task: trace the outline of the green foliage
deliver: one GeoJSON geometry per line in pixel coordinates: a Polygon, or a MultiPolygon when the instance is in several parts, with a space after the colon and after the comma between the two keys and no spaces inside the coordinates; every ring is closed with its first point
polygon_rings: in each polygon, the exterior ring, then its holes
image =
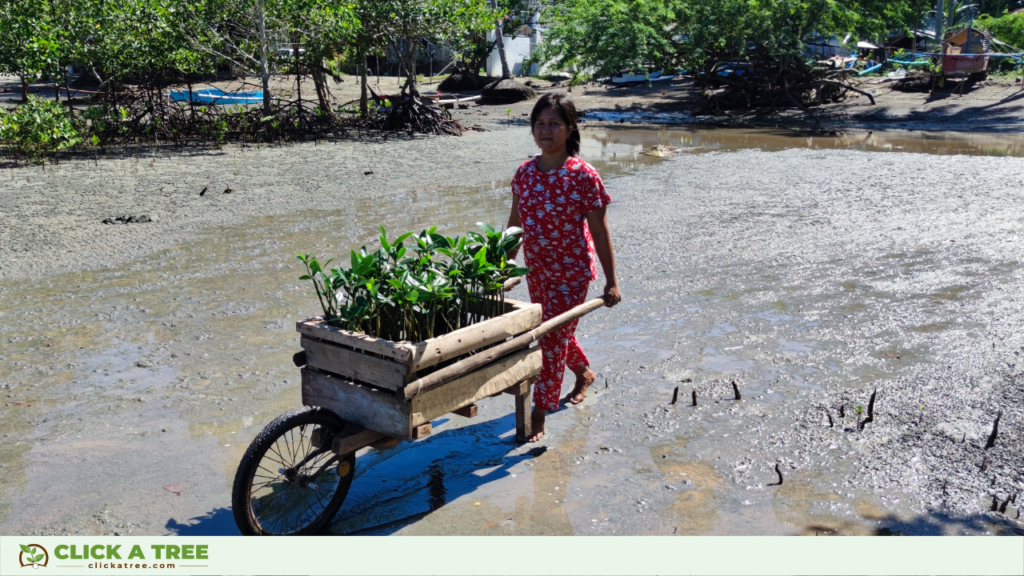
{"type": "Polygon", "coordinates": [[[974,21],[975,26],[988,31],[996,38],[1018,48],[1024,46],[1024,13],[1019,13],[1015,14],[1009,14],[996,18],[986,15],[980,17],[974,21]]]}
{"type": "Polygon", "coordinates": [[[853,0],[846,2],[823,0],[564,0],[547,9],[544,17],[551,25],[534,60],[574,74],[574,83],[587,72],[597,76],[611,76],[622,70],[710,71],[722,61],[757,60],[785,69],[798,68],[805,60],[805,41],[812,35],[846,37],[849,33],[851,45],[859,39],[879,41],[890,30],[917,27],[932,2],[923,0],[853,0]]]}
{"type": "Polygon", "coordinates": [[[503,283],[510,278],[526,275],[528,269],[515,266],[508,255],[520,245],[521,228],[498,231],[488,224],[480,223],[483,233],[471,232],[462,237],[445,237],[432,228],[415,235],[411,231],[389,242],[381,226],[380,249],[369,253],[364,246],[359,252],[351,251],[351,267],[327,269],[332,260],[321,263],[311,254],[300,254],[296,257],[305,265],[306,273],[299,280],[312,280],[327,324],[395,341],[421,341],[503,313],[504,309],[503,283]]]}
{"type": "Polygon", "coordinates": [[[4,143],[17,155],[34,162],[41,162],[61,150],[77,145],[82,139],[64,106],[52,100],[30,96],[28,102],[9,112],[0,111],[0,143],[4,143]]]}
{"type": "Polygon", "coordinates": [[[404,61],[407,81],[402,90],[418,96],[418,88],[416,78],[416,49],[421,38],[430,38],[437,42],[449,42],[473,32],[479,32],[493,26],[496,14],[489,6],[486,0],[366,0],[372,7],[367,8],[377,26],[375,37],[377,44],[391,47],[404,61]]]}
{"type": "Polygon", "coordinates": [[[639,70],[651,65],[656,68],[675,69],[682,65],[681,44],[674,37],[678,35],[679,23],[685,3],[674,0],[568,0],[554,4],[544,12],[544,17],[551,25],[538,49],[528,63],[524,61],[524,68],[533,62],[549,63],[552,68],[573,73],[573,85],[588,73],[598,76],[612,76],[620,70],[639,70]]]}

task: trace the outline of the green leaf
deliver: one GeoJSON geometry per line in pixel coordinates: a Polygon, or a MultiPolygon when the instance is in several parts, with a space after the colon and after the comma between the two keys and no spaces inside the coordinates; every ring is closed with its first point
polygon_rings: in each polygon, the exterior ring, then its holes
{"type": "Polygon", "coordinates": [[[519,277],[527,275],[530,271],[530,269],[525,267],[516,267],[506,271],[509,277],[519,277]]]}
{"type": "Polygon", "coordinates": [[[35,549],[29,547],[25,545],[20,545],[22,552],[31,555],[35,553],[35,549]]]}

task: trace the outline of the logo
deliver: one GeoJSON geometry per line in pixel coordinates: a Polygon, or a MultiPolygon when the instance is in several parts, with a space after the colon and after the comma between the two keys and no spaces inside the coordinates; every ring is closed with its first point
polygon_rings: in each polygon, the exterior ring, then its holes
{"type": "Polygon", "coordinates": [[[43,567],[47,566],[49,559],[48,552],[41,545],[35,544],[20,545],[21,551],[19,555],[19,562],[22,567],[30,566],[34,568],[43,567]]]}

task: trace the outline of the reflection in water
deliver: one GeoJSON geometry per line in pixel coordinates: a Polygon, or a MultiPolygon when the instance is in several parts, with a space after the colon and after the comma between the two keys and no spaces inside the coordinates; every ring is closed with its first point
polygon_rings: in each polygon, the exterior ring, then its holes
{"type": "Polygon", "coordinates": [[[995,156],[1024,157],[1024,136],[981,133],[927,132],[896,130],[852,133],[833,136],[810,136],[801,132],[779,129],[709,129],[678,127],[657,130],[631,128],[589,127],[584,124],[582,148],[582,155],[587,158],[601,157],[607,161],[647,164],[659,161],[640,153],[656,145],[679,149],[683,153],[725,152],[750,149],[774,152],[792,149],[831,150],[856,150],[870,152],[902,152],[944,155],[995,156]]]}

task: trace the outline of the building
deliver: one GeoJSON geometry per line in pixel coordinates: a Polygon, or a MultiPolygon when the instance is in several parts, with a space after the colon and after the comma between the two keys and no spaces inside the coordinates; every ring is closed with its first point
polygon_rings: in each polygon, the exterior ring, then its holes
{"type": "MultiPolygon", "coordinates": [[[[543,27],[539,22],[539,16],[535,14],[528,25],[521,26],[516,32],[515,38],[504,34],[503,39],[508,65],[513,76],[524,75],[534,76],[541,72],[535,63],[524,73],[522,69],[523,64],[533,53],[542,38],[543,27]]],[[[502,67],[498,49],[496,45],[488,57],[485,66],[487,75],[493,77],[502,77],[502,67]]],[[[487,36],[488,42],[494,42],[496,30],[490,30],[487,36]]]]}

